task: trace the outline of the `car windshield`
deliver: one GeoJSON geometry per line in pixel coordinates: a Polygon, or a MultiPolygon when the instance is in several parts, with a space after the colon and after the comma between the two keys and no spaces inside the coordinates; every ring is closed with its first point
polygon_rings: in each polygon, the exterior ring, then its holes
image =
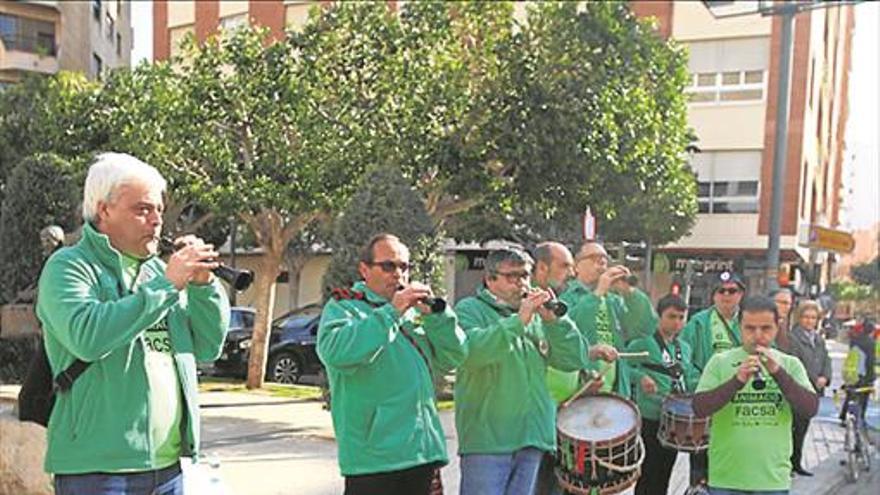
{"type": "Polygon", "coordinates": [[[236,310],[232,310],[230,318],[230,328],[249,328],[253,327],[254,321],[254,313],[246,311],[236,310]]]}

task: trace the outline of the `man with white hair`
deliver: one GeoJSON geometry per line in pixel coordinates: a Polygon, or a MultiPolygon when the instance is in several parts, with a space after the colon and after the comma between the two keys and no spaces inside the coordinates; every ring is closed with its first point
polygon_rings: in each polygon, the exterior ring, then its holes
{"type": "Polygon", "coordinates": [[[89,170],[84,189],[82,238],[76,245],[55,251],[44,267],[39,283],[37,314],[43,327],[45,347],[55,380],[67,384],[57,396],[48,424],[48,447],[45,462],[46,472],[54,473],[55,495],[84,494],[98,495],[139,494],[178,495],[184,493],[179,457],[195,455],[198,447],[199,424],[195,360],[213,360],[219,355],[227,328],[229,311],[226,293],[212,274],[218,254],[213,246],[190,234],[174,241],[181,248],[171,255],[167,265],[156,256],[162,224],[164,179],[156,169],[127,154],[109,153],[99,155],[89,170]]]}

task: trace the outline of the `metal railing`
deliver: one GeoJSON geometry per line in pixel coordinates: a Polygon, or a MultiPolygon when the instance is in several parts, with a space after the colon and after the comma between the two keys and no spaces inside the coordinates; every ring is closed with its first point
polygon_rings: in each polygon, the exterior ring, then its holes
{"type": "Polygon", "coordinates": [[[47,56],[55,56],[57,53],[55,40],[45,36],[27,35],[20,33],[3,33],[0,37],[7,51],[20,51],[47,56]]]}

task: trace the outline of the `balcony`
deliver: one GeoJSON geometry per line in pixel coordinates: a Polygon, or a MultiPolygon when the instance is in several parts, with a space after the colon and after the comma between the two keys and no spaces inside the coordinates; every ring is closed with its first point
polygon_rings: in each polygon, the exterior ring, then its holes
{"type": "Polygon", "coordinates": [[[57,72],[60,67],[56,56],[57,51],[54,39],[46,36],[30,36],[19,34],[7,34],[0,38],[0,71],[6,72],[10,71],[37,72],[49,74],[57,72]]]}

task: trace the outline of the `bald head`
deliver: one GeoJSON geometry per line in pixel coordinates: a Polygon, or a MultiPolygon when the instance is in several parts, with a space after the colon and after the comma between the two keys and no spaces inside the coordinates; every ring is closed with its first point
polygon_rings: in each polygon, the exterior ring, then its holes
{"type": "Polygon", "coordinates": [[[575,275],[579,281],[587,285],[596,284],[600,275],[608,268],[608,256],[606,251],[601,244],[594,242],[586,242],[581,246],[575,259],[575,275]]]}
{"type": "Polygon", "coordinates": [[[537,285],[543,288],[551,288],[555,290],[561,289],[564,285],[568,278],[572,277],[574,263],[572,255],[569,249],[563,244],[556,242],[548,241],[537,245],[534,251],[535,258],[534,273],[533,279],[537,285]]]}

